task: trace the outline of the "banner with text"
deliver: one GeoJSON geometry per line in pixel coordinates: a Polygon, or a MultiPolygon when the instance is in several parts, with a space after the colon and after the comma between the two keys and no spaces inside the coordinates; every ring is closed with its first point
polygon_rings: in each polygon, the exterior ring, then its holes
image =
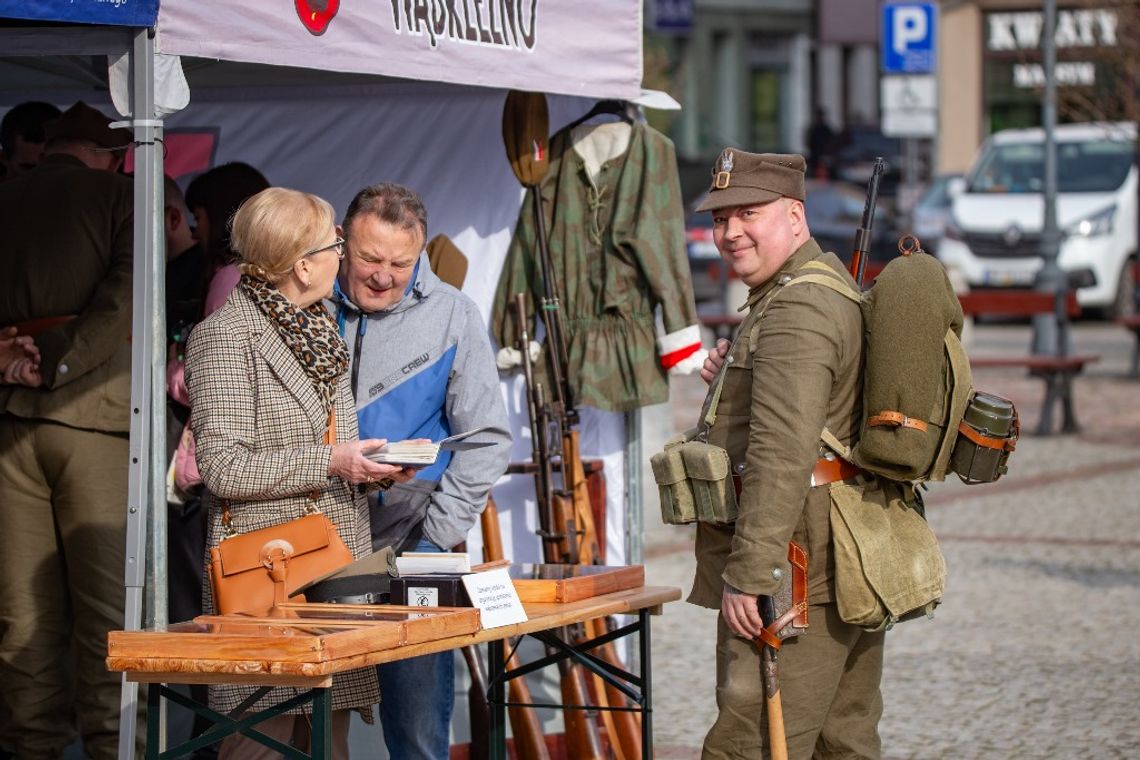
{"type": "Polygon", "coordinates": [[[293,3],[238,3],[231,0],[164,0],[158,24],[157,50],[170,54],[374,74],[405,78],[576,95],[632,99],[640,94],[642,71],[641,1],[637,0],[365,0],[299,0],[293,3]]]}

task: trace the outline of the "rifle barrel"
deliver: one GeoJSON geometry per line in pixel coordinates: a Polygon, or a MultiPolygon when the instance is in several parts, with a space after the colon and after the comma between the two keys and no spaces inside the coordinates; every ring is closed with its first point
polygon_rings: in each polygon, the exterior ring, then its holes
{"type": "Polygon", "coordinates": [[[547,333],[546,337],[552,377],[554,403],[562,406],[571,424],[576,424],[577,418],[573,395],[568,376],[568,352],[561,309],[552,261],[549,250],[545,225],[545,216],[542,209],[540,188],[533,186],[535,225],[543,283],[542,317],[547,333]]]}
{"type": "Polygon", "coordinates": [[[856,230],[853,255],[850,271],[857,284],[861,287],[864,279],[867,260],[870,252],[874,215],[881,178],[885,168],[883,157],[877,157],[868,184],[864,208],[860,227],[856,230]]]}

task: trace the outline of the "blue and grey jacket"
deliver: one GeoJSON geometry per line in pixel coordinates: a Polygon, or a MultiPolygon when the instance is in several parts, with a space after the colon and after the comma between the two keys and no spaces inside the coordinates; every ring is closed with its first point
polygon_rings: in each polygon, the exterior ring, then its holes
{"type": "Polygon", "coordinates": [[[460,291],[443,282],[431,271],[426,254],[422,252],[402,300],[385,310],[364,314],[337,286],[330,308],[348,345],[361,438],[386,438],[391,441],[420,438],[437,439],[481,427],[490,427],[473,440],[495,440],[497,445],[464,451],[441,451],[435,465],[420,471],[416,479],[370,498],[373,547],[392,546],[396,549],[423,536],[446,550],[463,541],[484,507],[491,486],[506,471],[510,450],[509,426],[489,337],[476,305],[460,291]]]}

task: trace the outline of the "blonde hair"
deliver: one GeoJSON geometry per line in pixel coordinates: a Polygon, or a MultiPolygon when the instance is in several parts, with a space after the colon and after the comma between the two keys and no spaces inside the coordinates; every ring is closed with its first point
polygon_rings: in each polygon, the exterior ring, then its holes
{"type": "Polygon", "coordinates": [[[334,227],[334,211],[328,202],[317,196],[288,188],[270,187],[250,197],[239,207],[231,222],[231,246],[240,258],[239,269],[242,273],[276,284],[284,278],[305,252],[320,246],[330,229],[334,227]]]}

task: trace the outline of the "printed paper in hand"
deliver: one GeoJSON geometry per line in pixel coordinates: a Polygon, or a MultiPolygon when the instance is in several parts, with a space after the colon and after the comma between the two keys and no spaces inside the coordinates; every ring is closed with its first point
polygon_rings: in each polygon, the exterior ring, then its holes
{"type": "Polygon", "coordinates": [[[435,463],[439,450],[439,444],[428,441],[412,440],[407,440],[389,443],[378,451],[367,454],[367,458],[375,462],[400,466],[417,469],[430,466],[435,463]]]}
{"type": "Polygon", "coordinates": [[[440,450],[459,451],[481,448],[494,445],[495,441],[470,441],[470,437],[490,429],[488,426],[453,435],[436,442],[424,439],[414,439],[388,443],[378,451],[364,455],[375,462],[395,465],[415,469],[427,467],[435,463],[440,450]]]}

